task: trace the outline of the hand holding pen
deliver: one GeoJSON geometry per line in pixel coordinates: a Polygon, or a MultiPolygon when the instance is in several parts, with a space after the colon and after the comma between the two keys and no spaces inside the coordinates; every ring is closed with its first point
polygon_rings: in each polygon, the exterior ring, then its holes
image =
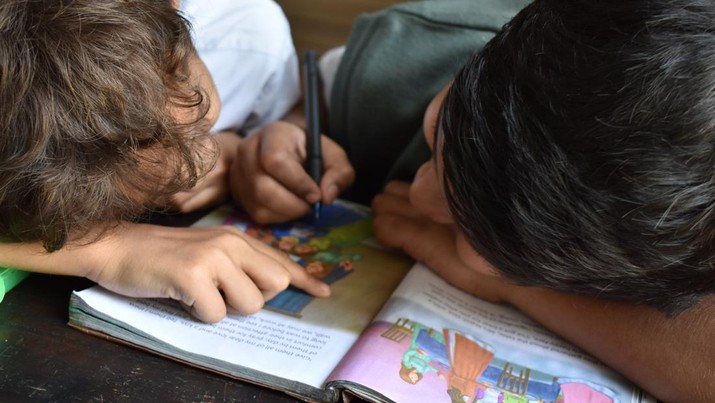
{"type": "Polygon", "coordinates": [[[258,223],[270,223],[281,222],[301,217],[309,213],[314,215],[319,212],[318,204],[323,205],[331,203],[354,181],[355,173],[344,150],[327,136],[321,136],[319,117],[319,76],[316,62],[313,79],[316,86],[313,90],[309,90],[307,75],[304,80],[306,85],[304,99],[296,108],[295,112],[290,114],[295,120],[286,119],[269,124],[242,140],[238,146],[238,153],[230,167],[229,182],[232,198],[258,223]],[[302,114],[301,105],[307,114],[302,114]],[[310,98],[308,92],[313,91],[310,98]]]}

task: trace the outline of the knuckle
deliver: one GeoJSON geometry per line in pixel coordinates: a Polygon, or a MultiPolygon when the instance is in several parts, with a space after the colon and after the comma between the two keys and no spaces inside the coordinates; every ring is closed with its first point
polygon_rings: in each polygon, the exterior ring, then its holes
{"type": "MultiPolygon", "coordinates": [[[[245,237],[243,232],[239,229],[233,226],[225,226],[224,232],[219,236],[219,244],[225,248],[229,248],[242,247],[248,246],[248,241],[245,237]]],[[[225,249],[219,250],[223,257],[225,254],[225,249]]]]}
{"type": "Polygon", "coordinates": [[[266,170],[270,172],[274,172],[281,169],[285,167],[290,157],[288,153],[282,152],[274,152],[270,153],[267,153],[261,156],[261,164],[266,170]]]}
{"type": "Polygon", "coordinates": [[[356,174],[355,169],[351,166],[346,166],[343,170],[342,174],[345,178],[347,182],[351,183],[355,180],[356,174]]]}
{"type": "Polygon", "coordinates": [[[204,264],[218,265],[224,263],[228,257],[228,251],[245,246],[247,242],[241,235],[240,230],[232,226],[227,225],[219,227],[206,244],[201,253],[204,264]]]}
{"type": "Polygon", "coordinates": [[[195,284],[199,283],[201,278],[206,275],[206,270],[207,266],[204,265],[203,262],[193,259],[192,259],[185,262],[182,266],[181,275],[184,280],[187,284],[195,284]]]}
{"type": "Polygon", "coordinates": [[[282,279],[274,278],[269,281],[264,282],[262,287],[264,293],[277,294],[286,289],[290,284],[290,279],[282,279]]]}
{"type": "Polygon", "coordinates": [[[289,273],[283,270],[282,273],[278,275],[272,277],[272,282],[271,287],[272,291],[281,291],[287,288],[291,283],[291,277],[289,273]]]}
{"type": "Polygon", "coordinates": [[[218,233],[214,238],[214,243],[217,247],[213,249],[214,253],[223,253],[223,248],[231,245],[236,242],[236,235],[234,232],[234,227],[227,227],[218,233]]]}

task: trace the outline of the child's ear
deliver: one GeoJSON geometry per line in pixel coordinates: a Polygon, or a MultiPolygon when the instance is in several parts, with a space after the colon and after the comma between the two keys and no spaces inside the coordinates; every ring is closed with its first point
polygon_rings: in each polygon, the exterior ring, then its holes
{"type": "Polygon", "coordinates": [[[181,0],[171,0],[172,6],[176,9],[178,10],[179,9],[180,1],[181,0]]]}

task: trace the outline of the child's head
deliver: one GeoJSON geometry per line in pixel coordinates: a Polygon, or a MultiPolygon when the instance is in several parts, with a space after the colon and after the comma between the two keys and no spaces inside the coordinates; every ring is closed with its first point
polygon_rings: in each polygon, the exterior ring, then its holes
{"type": "Polygon", "coordinates": [[[700,297],[715,291],[714,249],[715,221],[715,3],[671,0],[641,2],[616,0],[606,2],[537,0],[525,9],[459,72],[441,108],[441,127],[435,147],[443,147],[439,159],[444,165],[445,192],[452,215],[470,244],[503,275],[522,284],[542,286],[575,293],[642,302],[674,314],[692,305],[700,297]]]}
{"type": "Polygon", "coordinates": [[[69,237],[82,235],[97,223],[110,223],[139,214],[153,201],[162,200],[168,195],[191,186],[213,161],[207,155],[206,138],[211,122],[213,84],[193,48],[187,24],[168,1],[144,0],[109,1],[79,0],[56,2],[47,1],[5,0],[0,6],[0,233],[8,240],[43,241],[48,251],[61,247],[69,237]]]}

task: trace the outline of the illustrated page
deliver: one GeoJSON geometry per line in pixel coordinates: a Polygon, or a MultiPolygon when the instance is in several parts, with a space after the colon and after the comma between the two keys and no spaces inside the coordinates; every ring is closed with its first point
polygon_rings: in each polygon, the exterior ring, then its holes
{"type": "Polygon", "coordinates": [[[349,380],[369,387],[396,401],[416,400],[435,402],[529,402],[598,403],[655,401],[643,396],[639,389],[577,348],[554,335],[514,309],[485,302],[452,287],[423,266],[415,265],[375,320],[349,352],[348,357],[328,379],[333,380],[349,380]]]}
{"type": "Polygon", "coordinates": [[[369,213],[359,207],[341,203],[323,207],[319,220],[293,223],[289,225],[256,226],[232,208],[219,208],[196,225],[234,225],[261,240],[285,252],[313,275],[331,284],[332,295],[327,298],[315,298],[297,289],[290,288],[268,302],[262,311],[249,316],[229,312],[228,317],[216,324],[204,324],[192,318],[175,301],[125,298],[96,287],[79,292],[78,296],[94,309],[112,317],[121,327],[137,330],[181,350],[321,388],[327,376],[354,342],[362,330],[367,326],[412,265],[411,261],[402,256],[382,250],[371,241],[371,225],[369,213]]]}

